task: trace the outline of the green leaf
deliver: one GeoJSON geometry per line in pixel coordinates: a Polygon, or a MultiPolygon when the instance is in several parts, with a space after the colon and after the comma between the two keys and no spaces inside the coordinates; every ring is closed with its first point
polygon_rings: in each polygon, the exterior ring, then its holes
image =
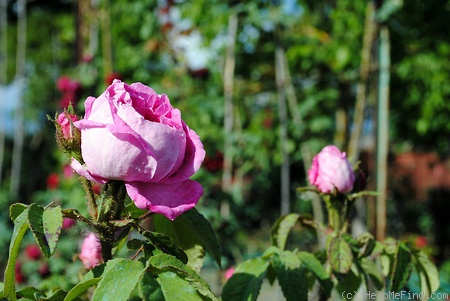
{"type": "Polygon", "coordinates": [[[412,269],[411,256],[410,250],[409,250],[404,242],[398,242],[397,250],[393,257],[393,261],[391,263],[391,267],[390,276],[391,284],[390,291],[396,292],[402,290],[406,284],[409,278],[412,269]]]}
{"type": "Polygon", "coordinates": [[[26,209],[14,219],[14,228],[10,244],[9,251],[9,256],[5,272],[4,281],[4,296],[10,300],[14,301],[16,300],[15,285],[15,268],[19,250],[21,242],[26,231],[28,227],[28,209],[26,209]]]}
{"type": "Polygon", "coordinates": [[[336,290],[338,291],[338,295],[344,299],[345,300],[353,300],[352,297],[353,299],[355,293],[359,288],[361,284],[361,278],[356,275],[353,270],[349,270],[349,271],[345,276],[336,286],[336,290]]]}
{"type": "Polygon", "coordinates": [[[57,243],[61,232],[63,220],[62,211],[60,206],[56,206],[54,207],[48,207],[44,209],[43,216],[43,220],[44,234],[50,250],[50,254],[53,254],[56,248],[57,243]]]}
{"type": "Polygon", "coordinates": [[[181,300],[192,301],[204,301],[201,295],[199,295],[195,288],[191,286],[189,282],[186,281],[174,272],[166,272],[159,274],[157,280],[160,285],[164,298],[163,300],[170,301],[177,301],[181,300]]]}
{"type": "Polygon", "coordinates": [[[17,297],[22,298],[26,298],[34,300],[38,300],[42,299],[46,297],[45,293],[33,287],[25,287],[16,292],[17,297]]]}
{"type": "Polygon", "coordinates": [[[155,230],[161,233],[165,234],[173,239],[177,245],[181,247],[186,253],[189,259],[188,265],[198,272],[203,262],[204,254],[204,248],[211,255],[220,267],[221,265],[221,250],[216,236],[208,220],[194,208],[182,214],[176,219],[173,222],[162,215],[155,215],[154,220],[155,230]]]}
{"type": "Polygon", "coordinates": [[[435,292],[439,289],[440,285],[439,274],[437,269],[435,265],[430,261],[425,253],[420,250],[415,250],[412,254],[412,260],[416,270],[419,276],[421,288],[421,292],[423,292],[424,296],[424,300],[426,300],[435,292]]]}
{"type": "Polygon", "coordinates": [[[295,225],[299,219],[300,215],[295,213],[290,213],[279,218],[276,222],[271,229],[271,239],[272,245],[276,246],[282,250],[284,250],[286,245],[287,239],[290,231],[295,225]]]}
{"type": "MultiPolygon", "coordinates": [[[[208,283],[201,278],[194,270],[185,265],[185,264],[175,257],[167,254],[158,254],[151,257],[148,262],[149,267],[154,274],[158,274],[159,278],[161,273],[170,272],[174,273],[185,281],[189,282],[190,285],[195,288],[200,295],[204,297],[208,300],[218,300],[216,296],[212,292],[208,283]]],[[[165,290],[163,284],[160,282],[162,289],[165,290]]]]}
{"type": "Polygon", "coordinates": [[[329,242],[327,255],[331,266],[334,271],[341,274],[346,274],[350,269],[352,265],[353,261],[353,256],[350,245],[341,237],[333,237],[329,242]]]}
{"type": "Polygon", "coordinates": [[[139,218],[146,214],[148,214],[149,211],[145,209],[141,209],[137,208],[134,202],[129,202],[125,207],[130,216],[135,219],[139,218]]]}
{"type": "Polygon", "coordinates": [[[222,301],[252,301],[256,300],[259,294],[264,277],[265,278],[269,265],[269,261],[259,257],[257,258],[251,259],[244,262],[237,266],[233,276],[228,280],[223,289],[222,294],[222,301]]]}
{"type": "Polygon", "coordinates": [[[362,270],[365,275],[371,280],[374,285],[376,289],[381,290],[384,286],[384,277],[381,269],[376,265],[375,261],[372,260],[366,257],[362,258],[359,262],[362,270]]]}
{"type": "Polygon", "coordinates": [[[83,281],[74,286],[68,293],[64,299],[64,301],[71,301],[83,294],[91,287],[97,284],[98,284],[101,279],[102,278],[94,278],[84,281],[83,281]]]}
{"type": "MultiPolygon", "coordinates": [[[[166,301],[160,284],[153,276],[150,272],[146,272],[145,274],[144,272],[139,283],[139,294],[143,301],[166,301]]],[[[179,291],[176,288],[175,291],[179,291]]]]}
{"type": "Polygon", "coordinates": [[[299,258],[293,253],[289,251],[284,251],[284,252],[277,254],[273,256],[273,266],[276,272],[278,281],[281,287],[283,294],[287,301],[300,301],[304,301],[308,300],[308,281],[307,277],[306,268],[302,266],[299,258]]]}
{"type": "Polygon", "coordinates": [[[32,202],[28,209],[28,218],[29,226],[38,244],[41,251],[48,259],[51,255],[51,253],[49,245],[44,234],[43,216],[44,210],[41,206],[39,206],[32,202]]]}
{"type": "Polygon", "coordinates": [[[142,233],[149,241],[149,243],[153,245],[158,249],[163,252],[174,256],[180,260],[184,263],[188,263],[188,258],[184,251],[176,245],[174,241],[169,236],[156,232],[146,231],[142,233]]]}
{"type": "Polygon", "coordinates": [[[101,263],[101,264],[96,266],[84,275],[82,281],[86,281],[95,278],[100,278],[103,274],[105,270],[106,266],[106,263],[101,263]]]}
{"type": "Polygon", "coordinates": [[[16,204],[12,204],[9,209],[9,212],[11,220],[14,221],[22,212],[28,208],[28,206],[24,204],[20,203],[14,203],[16,204]]]}
{"type": "Polygon", "coordinates": [[[333,284],[328,274],[320,261],[313,254],[306,252],[301,251],[297,255],[301,261],[302,265],[304,265],[307,269],[313,273],[318,280],[324,293],[327,298],[331,295],[331,291],[333,287],[333,284]]]}
{"type": "Polygon", "coordinates": [[[131,294],[145,269],[143,265],[140,261],[136,261],[120,258],[108,261],[102,277],[92,297],[93,301],[107,300],[122,301],[128,300],[131,294]]]}
{"type": "Polygon", "coordinates": [[[53,293],[50,297],[44,298],[39,299],[39,301],[59,301],[63,301],[67,294],[68,293],[60,289],[55,290],[53,293]]]}

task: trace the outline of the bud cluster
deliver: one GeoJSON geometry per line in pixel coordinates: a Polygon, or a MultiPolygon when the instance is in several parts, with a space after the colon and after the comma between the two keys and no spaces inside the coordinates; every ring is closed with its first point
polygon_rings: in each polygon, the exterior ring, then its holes
{"type": "Polygon", "coordinates": [[[56,140],[60,148],[66,153],[73,157],[81,160],[81,133],[79,129],[75,127],[74,122],[78,121],[78,118],[74,112],[73,108],[70,106],[63,112],[56,115],[54,119],[48,118],[55,124],[56,130],[56,140]]]}

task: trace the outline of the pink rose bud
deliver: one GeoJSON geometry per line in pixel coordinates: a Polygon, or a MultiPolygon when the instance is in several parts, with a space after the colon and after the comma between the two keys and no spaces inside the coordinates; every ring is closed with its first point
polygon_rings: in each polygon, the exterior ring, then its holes
{"type": "Polygon", "coordinates": [[[76,221],[74,219],[68,218],[64,218],[63,220],[62,229],[68,229],[72,227],[76,224],[76,221]]]}
{"type": "Polygon", "coordinates": [[[71,166],[69,165],[64,165],[63,168],[63,172],[64,178],[68,179],[72,177],[73,177],[74,173],[74,172],[71,166]]]}
{"type": "Polygon", "coordinates": [[[355,178],[354,173],[351,165],[346,156],[346,152],[342,152],[335,146],[330,145],[323,148],[313,159],[312,165],[308,172],[308,177],[311,184],[317,187],[320,192],[325,193],[330,193],[335,189],[341,193],[346,193],[352,191],[355,178]]]}
{"type": "Polygon", "coordinates": [[[227,269],[224,275],[225,279],[227,280],[232,277],[235,271],[235,268],[233,267],[229,267],[231,268],[227,269]]]}
{"type": "Polygon", "coordinates": [[[96,266],[102,262],[101,248],[100,241],[94,233],[89,233],[87,237],[84,240],[81,247],[81,251],[79,257],[83,264],[86,269],[91,269],[96,266]]]}
{"type": "Polygon", "coordinates": [[[138,208],[150,210],[164,215],[172,220],[182,213],[194,207],[203,193],[203,187],[197,182],[189,179],[200,167],[205,155],[205,151],[198,135],[185,124],[178,109],[172,107],[168,98],[165,94],[160,95],[150,88],[140,83],[127,84],[116,79],[99,98],[88,97],[85,102],[85,118],[74,123],[77,128],[81,130],[81,149],[84,165],[73,158],[71,165],[77,173],[89,179],[103,184],[111,180],[120,180],[125,182],[127,192],[138,208]]]}
{"type": "Polygon", "coordinates": [[[64,138],[67,139],[73,138],[73,132],[72,128],[71,123],[70,121],[74,122],[78,120],[77,116],[75,115],[64,112],[62,112],[62,113],[58,115],[56,122],[61,126],[61,130],[64,138]]]}

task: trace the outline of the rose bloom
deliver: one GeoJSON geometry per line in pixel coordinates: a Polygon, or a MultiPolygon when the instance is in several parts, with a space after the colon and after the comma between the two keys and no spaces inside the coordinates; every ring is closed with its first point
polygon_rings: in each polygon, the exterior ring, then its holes
{"type": "Polygon", "coordinates": [[[77,116],[75,115],[63,112],[58,115],[56,122],[61,126],[61,130],[63,135],[65,139],[69,139],[73,137],[73,133],[70,121],[74,122],[78,120],[77,116]]]}
{"type": "Polygon", "coordinates": [[[320,192],[325,193],[330,193],[335,189],[341,193],[346,193],[352,191],[355,178],[353,169],[346,156],[346,152],[341,152],[336,146],[330,145],[323,148],[313,159],[312,165],[308,172],[308,178],[311,184],[317,187],[320,192]]]}
{"type": "Polygon", "coordinates": [[[153,212],[162,214],[173,220],[180,214],[194,207],[203,193],[203,188],[199,183],[189,179],[200,167],[205,155],[205,151],[198,135],[185,124],[178,109],[173,109],[166,94],[160,95],[150,88],[140,83],[136,83],[129,85],[119,80],[115,80],[99,98],[88,97],[85,102],[85,118],[74,123],[81,131],[81,147],[84,166],[74,159],[71,165],[77,173],[89,179],[103,184],[110,180],[120,180],[125,182],[127,192],[138,208],[151,210],[153,212]]]}
{"type": "Polygon", "coordinates": [[[86,269],[91,269],[96,266],[102,262],[101,248],[100,241],[94,233],[89,233],[87,237],[83,241],[81,248],[81,251],[79,257],[83,264],[86,269]]]}

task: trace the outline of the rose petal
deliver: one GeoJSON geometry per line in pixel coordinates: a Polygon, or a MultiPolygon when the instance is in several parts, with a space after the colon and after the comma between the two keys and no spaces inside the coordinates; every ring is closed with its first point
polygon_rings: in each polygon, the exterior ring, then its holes
{"type": "Polygon", "coordinates": [[[199,137],[194,130],[189,129],[187,125],[183,121],[183,125],[186,133],[188,133],[186,140],[186,149],[184,159],[182,165],[172,174],[163,182],[168,183],[172,183],[180,181],[187,179],[196,173],[200,167],[205,157],[206,152],[205,151],[202,143],[199,137]]]}
{"type": "Polygon", "coordinates": [[[104,184],[108,181],[107,180],[97,176],[92,175],[87,169],[85,165],[83,165],[78,161],[76,159],[72,158],[71,162],[71,166],[75,172],[77,172],[79,175],[84,177],[90,181],[98,182],[99,183],[104,184]]]}
{"type": "Polygon", "coordinates": [[[191,180],[186,180],[181,182],[168,184],[164,183],[155,183],[133,182],[126,183],[127,192],[130,197],[135,203],[138,208],[144,209],[148,209],[153,212],[162,214],[172,220],[184,212],[194,207],[197,203],[199,199],[203,194],[203,188],[198,182],[191,180]]]}

